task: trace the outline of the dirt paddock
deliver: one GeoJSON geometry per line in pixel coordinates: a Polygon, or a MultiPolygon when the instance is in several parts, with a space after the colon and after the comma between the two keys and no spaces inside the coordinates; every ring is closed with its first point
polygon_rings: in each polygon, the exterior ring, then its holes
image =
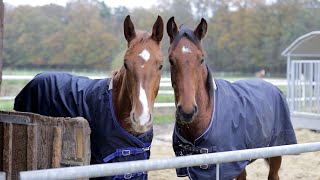
{"type": "MultiPolygon", "coordinates": [[[[294,155],[284,156],[282,160],[282,165],[280,171],[280,179],[285,180],[294,180],[298,179],[303,180],[320,180],[320,152],[313,152],[311,153],[306,153],[299,155],[294,155]]],[[[169,157],[174,157],[174,155],[171,144],[171,137],[173,128],[173,124],[164,124],[162,125],[155,125],[154,130],[155,134],[151,151],[151,159],[169,157]]],[[[247,179],[252,180],[262,180],[267,179],[268,173],[268,167],[262,158],[247,166],[247,179]]],[[[189,178],[180,178],[176,177],[175,169],[168,169],[170,170],[150,171],[149,174],[149,180],[173,180],[178,179],[183,180],[189,178]]],[[[299,143],[304,143],[320,141],[320,133],[304,129],[296,129],[296,135],[299,143]]]]}

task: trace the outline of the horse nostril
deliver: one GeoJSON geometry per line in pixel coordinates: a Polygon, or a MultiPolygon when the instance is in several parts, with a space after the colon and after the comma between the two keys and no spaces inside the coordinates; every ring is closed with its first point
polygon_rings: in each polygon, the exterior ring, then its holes
{"type": "Polygon", "coordinates": [[[133,122],[137,123],[137,120],[134,113],[132,113],[132,118],[133,122]]]}
{"type": "Polygon", "coordinates": [[[192,110],[188,113],[184,111],[181,105],[178,105],[177,108],[177,112],[181,114],[181,115],[188,116],[192,116],[197,113],[198,109],[196,105],[193,105],[192,110]]]}
{"type": "Polygon", "coordinates": [[[184,113],[182,109],[182,106],[180,105],[178,105],[177,109],[180,114],[183,114],[184,113]]]}
{"type": "Polygon", "coordinates": [[[194,106],[194,112],[193,110],[194,114],[196,114],[198,110],[197,106],[194,106]]]}

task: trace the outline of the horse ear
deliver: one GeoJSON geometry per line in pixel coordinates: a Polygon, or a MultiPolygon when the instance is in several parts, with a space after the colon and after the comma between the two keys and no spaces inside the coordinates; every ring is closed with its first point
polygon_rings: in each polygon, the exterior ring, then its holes
{"type": "Polygon", "coordinates": [[[131,41],[132,40],[136,37],[135,29],[133,24],[131,20],[129,15],[125,18],[124,23],[124,35],[128,43],[128,45],[131,41]]]}
{"type": "Polygon", "coordinates": [[[205,19],[203,18],[202,18],[200,23],[194,31],[194,33],[199,40],[203,39],[207,32],[207,23],[205,19]]]}
{"type": "Polygon", "coordinates": [[[170,44],[171,44],[178,32],[178,29],[176,24],[174,20],[174,17],[172,17],[168,20],[167,25],[167,33],[170,38],[170,44]]]}
{"type": "Polygon", "coordinates": [[[164,28],[162,17],[161,19],[161,16],[158,16],[158,17],[155,23],[154,22],[152,33],[151,38],[157,42],[160,43],[161,39],[162,41],[164,28]]]}

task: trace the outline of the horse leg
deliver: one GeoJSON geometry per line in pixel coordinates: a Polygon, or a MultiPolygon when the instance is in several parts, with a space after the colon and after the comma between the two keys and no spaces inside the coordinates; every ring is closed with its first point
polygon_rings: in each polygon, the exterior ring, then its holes
{"type": "Polygon", "coordinates": [[[246,180],[246,176],[247,174],[245,169],[240,173],[242,174],[239,174],[236,178],[236,180],[246,180]]]}
{"type": "Polygon", "coordinates": [[[281,165],[282,157],[280,156],[275,157],[267,158],[266,161],[268,162],[269,166],[269,171],[268,180],[278,180],[280,179],[278,173],[281,165]]]}

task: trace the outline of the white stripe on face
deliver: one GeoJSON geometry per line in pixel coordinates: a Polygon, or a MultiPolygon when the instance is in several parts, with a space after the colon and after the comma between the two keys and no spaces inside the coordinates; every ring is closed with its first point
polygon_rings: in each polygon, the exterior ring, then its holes
{"type": "Polygon", "coordinates": [[[150,54],[148,50],[144,49],[139,55],[141,57],[147,62],[149,60],[150,56],[150,54]]]}
{"type": "Polygon", "coordinates": [[[183,46],[181,50],[183,53],[191,53],[192,51],[187,47],[183,46]]]}
{"type": "Polygon", "coordinates": [[[149,121],[150,117],[148,102],[146,95],[146,93],[141,84],[140,85],[139,99],[142,105],[142,112],[141,114],[138,118],[139,123],[142,127],[143,126],[149,121]]]}

